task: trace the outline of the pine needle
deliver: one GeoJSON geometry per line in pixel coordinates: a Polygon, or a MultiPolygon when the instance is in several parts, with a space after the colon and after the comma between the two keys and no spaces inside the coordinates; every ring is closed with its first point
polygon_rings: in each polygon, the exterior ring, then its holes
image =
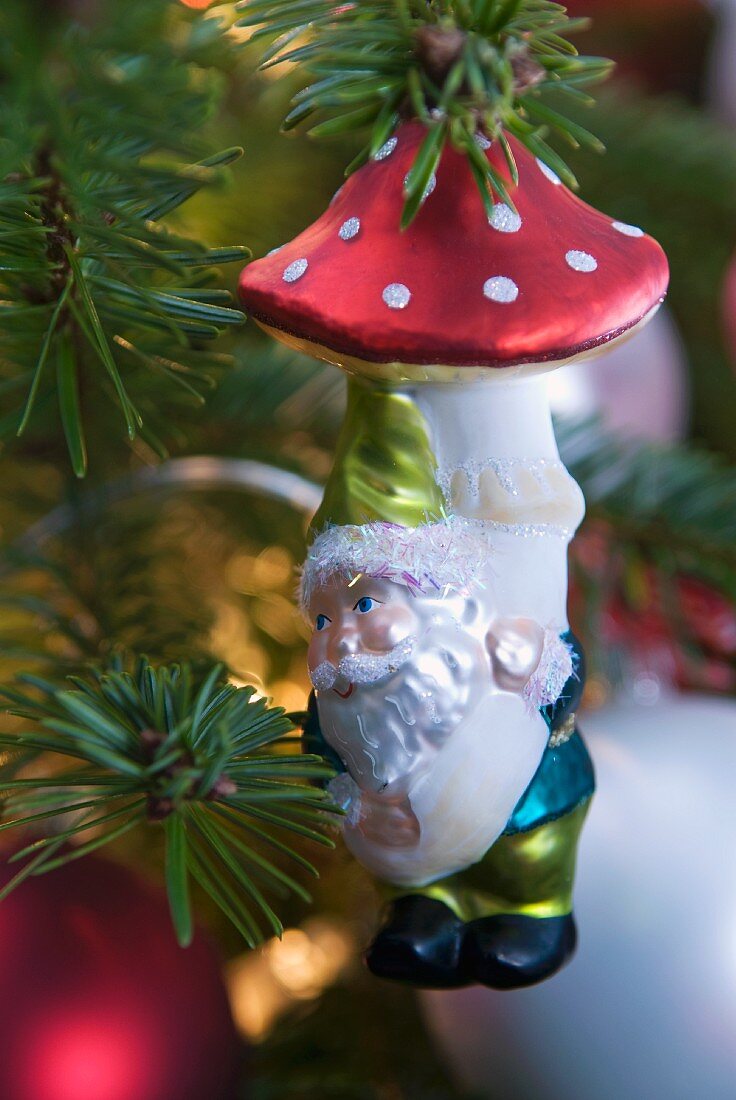
{"type": "Polygon", "coordinates": [[[5,789],[2,830],[21,825],[33,829],[37,839],[13,855],[13,860],[34,856],[3,893],[31,874],[42,874],[108,844],[134,827],[163,827],[166,849],[165,878],[173,924],[180,944],[191,943],[193,925],[189,878],[192,874],[252,944],[263,938],[252,909],[261,914],[272,934],[281,934],[282,924],[254,880],[263,875],[279,893],[286,888],[302,897],[308,896],[298,882],[239,838],[244,831],[261,838],[287,859],[313,873],[314,869],[295,849],[260,826],[263,820],[288,833],[330,845],[323,831],[334,808],[317,784],[332,773],[320,757],[273,752],[251,756],[255,747],[276,746],[292,728],[281,708],[271,708],[249,688],[235,688],[224,680],[220,665],[197,674],[187,665],[154,666],[141,657],[130,672],[118,658],[110,668],[92,670],[87,678],[73,678],[71,689],[34,677],[25,677],[18,688],[0,690],[9,710],[23,712],[33,728],[16,736],[4,735],[2,744],[32,751],[34,759],[48,752],[59,760],[86,761],[90,767],[26,779],[0,779],[0,789],[5,789]],[[102,832],[74,848],[65,844],[93,829],[102,832]],[[45,822],[61,818],[55,829],[44,834],[45,822]]]}

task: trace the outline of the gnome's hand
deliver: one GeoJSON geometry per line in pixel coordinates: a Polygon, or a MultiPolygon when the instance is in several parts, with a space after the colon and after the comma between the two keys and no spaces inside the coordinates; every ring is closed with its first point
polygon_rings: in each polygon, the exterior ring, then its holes
{"type": "Polygon", "coordinates": [[[491,627],[486,636],[486,644],[490,655],[493,674],[495,682],[502,690],[521,693],[540,664],[545,640],[545,630],[534,620],[525,618],[499,619],[491,627]]]}
{"type": "Polygon", "coordinates": [[[361,816],[358,825],[360,831],[367,840],[384,847],[401,848],[413,847],[418,842],[420,833],[419,823],[411,807],[408,798],[404,797],[401,801],[391,801],[363,794],[361,802],[361,816]]]}

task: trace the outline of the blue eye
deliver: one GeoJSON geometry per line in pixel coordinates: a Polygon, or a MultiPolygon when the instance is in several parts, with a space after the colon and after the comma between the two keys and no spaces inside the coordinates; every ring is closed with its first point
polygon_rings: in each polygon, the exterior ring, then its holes
{"type": "Polygon", "coordinates": [[[326,625],[331,621],[327,616],[323,614],[319,614],[316,618],[315,625],[316,630],[319,631],[323,630],[326,625]]]}
{"type": "Polygon", "coordinates": [[[371,611],[376,604],[375,600],[366,596],[357,601],[354,610],[364,613],[371,611]]]}

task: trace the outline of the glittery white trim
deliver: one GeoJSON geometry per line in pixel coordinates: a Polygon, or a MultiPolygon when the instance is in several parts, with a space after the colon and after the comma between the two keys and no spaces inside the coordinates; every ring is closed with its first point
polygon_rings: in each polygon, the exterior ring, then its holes
{"type": "Polygon", "coordinates": [[[336,666],[329,661],[322,661],[309,675],[314,688],[319,692],[328,691],[341,678],[353,684],[366,685],[373,684],[392,675],[402,667],[411,656],[417,643],[417,637],[408,636],[386,653],[370,653],[346,654],[336,666]]]}
{"type": "Polygon", "coordinates": [[[572,647],[563,641],[557,633],[551,630],[546,630],[542,655],[538,667],[523,690],[523,696],[530,708],[535,709],[555,703],[559,697],[567,681],[573,673],[572,647]]]}
{"type": "Polygon", "coordinates": [[[491,530],[512,535],[518,537],[527,538],[550,537],[560,539],[569,542],[574,536],[574,530],[562,525],[547,523],[532,524],[522,523],[518,524],[504,523],[497,521],[476,521],[483,524],[491,530]]]}
{"type": "Polygon", "coordinates": [[[444,590],[465,591],[472,587],[491,550],[482,525],[460,517],[450,517],[445,520],[412,528],[381,522],[359,525],[331,526],[319,534],[310,547],[301,577],[300,602],[303,608],[308,607],[315,588],[336,574],[351,578],[362,574],[403,584],[416,594],[441,594],[444,590]]]}
{"type": "Polygon", "coordinates": [[[557,460],[544,458],[510,458],[506,459],[488,459],[481,461],[468,461],[455,467],[441,469],[437,474],[436,481],[448,503],[452,498],[452,479],[460,471],[466,476],[469,494],[477,498],[480,494],[480,479],[485,470],[491,470],[496,476],[500,485],[509,496],[517,497],[521,494],[516,481],[517,473],[529,473],[534,477],[546,497],[551,498],[554,492],[548,481],[549,472],[565,476],[572,484],[573,480],[563,463],[557,460]]]}

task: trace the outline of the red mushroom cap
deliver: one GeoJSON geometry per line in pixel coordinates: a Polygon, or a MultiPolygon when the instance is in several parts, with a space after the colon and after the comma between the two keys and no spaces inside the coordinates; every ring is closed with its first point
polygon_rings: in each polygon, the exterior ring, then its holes
{"type": "MultiPolygon", "coordinates": [[[[240,299],[257,320],[292,336],[367,362],[498,367],[566,359],[612,340],[640,322],[662,301],[668,284],[668,261],[659,245],[637,228],[612,220],[576,198],[546,166],[510,137],[519,172],[519,186],[508,184],[518,214],[499,202],[489,223],[465,156],[447,147],[420,212],[406,231],[399,230],[404,180],[426,130],[419,122],[405,123],[376,156],[347,181],[323,215],[293,241],[244,269],[240,283],[240,299]]],[[[494,142],[487,153],[498,171],[509,177],[500,143],[494,142]]]]}

